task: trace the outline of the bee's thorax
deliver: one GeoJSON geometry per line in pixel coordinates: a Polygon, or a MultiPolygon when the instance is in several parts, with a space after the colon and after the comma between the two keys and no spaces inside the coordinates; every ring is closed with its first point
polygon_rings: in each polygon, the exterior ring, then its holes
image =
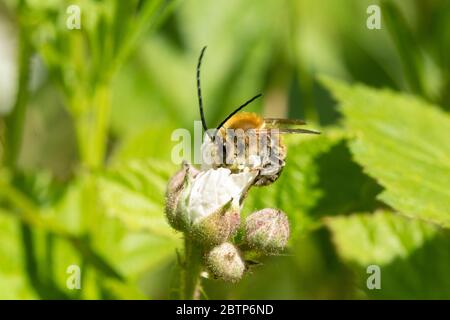
{"type": "Polygon", "coordinates": [[[264,128],[265,122],[264,124],[264,119],[255,113],[247,112],[242,112],[235,115],[227,121],[224,125],[224,129],[241,129],[245,130],[254,129],[260,129],[264,128]]]}

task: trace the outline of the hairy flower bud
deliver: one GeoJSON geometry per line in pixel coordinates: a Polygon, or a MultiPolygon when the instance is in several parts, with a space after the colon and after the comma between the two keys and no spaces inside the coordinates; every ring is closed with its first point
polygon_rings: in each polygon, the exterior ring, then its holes
{"type": "Polygon", "coordinates": [[[222,243],[228,240],[237,230],[240,224],[240,211],[239,207],[235,205],[232,200],[232,199],[217,211],[191,226],[191,230],[192,238],[207,246],[214,246],[222,243]]]}
{"type": "Polygon", "coordinates": [[[190,189],[185,191],[186,195],[185,201],[181,204],[184,214],[189,222],[189,230],[192,235],[192,238],[205,245],[210,246],[216,245],[226,241],[232,236],[237,229],[240,223],[240,211],[241,201],[246,191],[251,185],[256,174],[247,172],[247,173],[232,174],[229,169],[220,168],[202,171],[194,180],[190,189]]]}
{"type": "Polygon", "coordinates": [[[239,251],[233,244],[227,242],[219,245],[215,247],[209,252],[207,254],[205,258],[205,263],[208,270],[214,277],[222,280],[231,282],[235,282],[239,281],[242,277],[244,273],[246,268],[245,263],[239,251]]]}
{"type": "Polygon", "coordinates": [[[197,169],[186,162],[183,162],[182,167],[179,171],[172,176],[168,183],[166,191],[165,212],[170,225],[177,230],[184,231],[187,223],[185,217],[183,216],[182,209],[180,205],[183,193],[189,186],[192,182],[199,172],[197,169]]]}
{"type": "Polygon", "coordinates": [[[284,249],[288,240],[290,231],[287,217],[281,210],[267,208],[253,213],[247,217],[245,224],[245,242],[249,247],[266,254],[277,253],[284,249]]]}

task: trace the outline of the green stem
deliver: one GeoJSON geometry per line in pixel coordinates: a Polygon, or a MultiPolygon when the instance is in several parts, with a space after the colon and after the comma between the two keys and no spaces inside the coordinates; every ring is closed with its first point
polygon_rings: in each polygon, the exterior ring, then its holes
{"type": "Polygon", "coordinates": [[[107,142],[110,107],[110,87],[109,83],[102,84],[96,87],[93,96],[86,101],[78,101],[78,99],[72,99],[71,103],[75,104],[80,103],[86,103],[92,105],[77,116],[77,125],[78,141],[80,149],[80,154],[83,165],[90,169],[96,169],[102,166],[104,160],[107,142]]]}
{"type": "Polygon", "coordinates": [[[185,242],[184,240],[185,250],[185,256],[183,274],[182,280],[183,284],[182,298],[186,300],[191,300],[198,299],[198,296],[200,288],[200,277],[202,257],[202,252],[200,247],[191,239],[187,236],[185,236],[185,242]]]}

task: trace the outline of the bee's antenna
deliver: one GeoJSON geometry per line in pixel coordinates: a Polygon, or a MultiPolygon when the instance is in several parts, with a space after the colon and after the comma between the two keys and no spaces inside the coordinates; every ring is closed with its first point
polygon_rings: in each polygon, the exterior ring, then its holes
{"type": "Polygon", "coordinates": [[[233,116],[242,109],[252,102],[258,98],[262,96],[262,94],[258,94],[247,101],[235,110],[224,119],[217,128],[217,131],[233,116]]]}
{"type": "Polygon", "coordinates": [[[197,68],[197,91],[199,104],[199,108],[202,125],[205,132],[207,132],[208,128],[206,122],[203,109],[202,95],[201,93],[200,74],[200,70],[203,57],[205,51],[207,47],[205,46],[204,46],[201,51],[198,61],[197,68]]]}

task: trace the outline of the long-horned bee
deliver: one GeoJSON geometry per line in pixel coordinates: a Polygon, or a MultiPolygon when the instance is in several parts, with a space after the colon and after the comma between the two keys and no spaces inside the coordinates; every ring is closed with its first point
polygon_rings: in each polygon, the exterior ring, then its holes
{"type": "Polygon", "coordinates": [[[249,171],[255,172],[254,185],[259,186],[269,185],[278,179],[285,165],[287,151],[282,135],[303,133],[310,134],[319,134],[319,132],[305,129],[297,128],[297,126],[305,125],[305,121],[299,120],[276,118],[264,118],[255,113],[247,112],[238,112],[262,95],[258,94],[247,101],[230,114],[214,129],[208,129],[204,115],[200,81],[200,70],[203,57],[206,47],[204,47],[200,54],[197,66],[197,89],[200,115],[203,128],[207,134],[202,147],[202,167],[207,168],[228,168],[234,173],[249,171]]]}

